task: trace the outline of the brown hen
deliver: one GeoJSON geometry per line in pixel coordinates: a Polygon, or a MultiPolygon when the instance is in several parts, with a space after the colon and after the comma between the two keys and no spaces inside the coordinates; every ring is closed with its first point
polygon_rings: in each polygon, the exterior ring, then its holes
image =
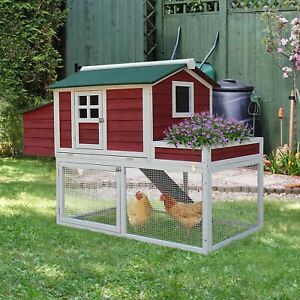
{"type": "Polygon", "coordinates": [[[140,225],[144,225],[149,219],[153,213],[153,209],[150,203],[146,194],[139,191],[135,194],[135,199],[134,199],[128,204],[127,209],[128,216],[130,224],[134,226],[140,225]]]}
{"type": "Polygon", "coordinates": [[[160,200],[164,202],[165,209],[168,214],[173,218],[179,222],[185,227],[187,228],[191,228],[200,223],[200,222],[202,218],[202,202],[188,203],[184,203],[176,201],[174,198],[167,194],[161,194],[160,199],[160,200]]]}

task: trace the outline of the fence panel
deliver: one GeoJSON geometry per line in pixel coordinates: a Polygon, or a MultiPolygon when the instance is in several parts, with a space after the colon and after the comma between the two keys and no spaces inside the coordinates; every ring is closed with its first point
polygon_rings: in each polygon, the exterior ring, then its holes
{"type": "Polygon", "coordinates": [[[67,4],[69,11],[66,32],[66,72],[68,76],[74,72],[74,65],[76,62],[80,65],[86,65],[143,61],[144,57],[144,28],[143,21],[144,5],[143,1],[137,0],[126,1],[122,0],[111,0],[107,1],[91,0],[69,0],[67,4]]]}

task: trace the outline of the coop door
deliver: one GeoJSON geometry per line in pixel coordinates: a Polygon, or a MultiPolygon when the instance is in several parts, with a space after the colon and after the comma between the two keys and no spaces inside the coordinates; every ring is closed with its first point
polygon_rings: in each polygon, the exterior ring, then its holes
{"type": "Polygon", "coordinates": [[[101,229],[117,232],[120,232],[120,173],[115,168],[111,167],[98,166],[92,165],[69,164],[60,168],[62,174],[59,185],[61,198],[59,204],[60,208],[59,215],[61,221],[64,222],[90,228],[101,229]]]}
{"type": "Polygon", "coordinates": [[[103,105],[102,92],[81,92],[75,93],[75,111],[76,133],[76,147],[78,148],[103,149],[103,125],[104,121],[103,114],[103,105]]]}

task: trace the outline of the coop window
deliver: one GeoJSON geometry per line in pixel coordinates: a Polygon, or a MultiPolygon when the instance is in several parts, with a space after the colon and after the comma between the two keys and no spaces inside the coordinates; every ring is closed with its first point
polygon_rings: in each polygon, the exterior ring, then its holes
{"type": "Polygon", "coordinates": [[[172,95],[173,117],[189,117],[193,116],[194,110],[194,98],[193,94],[194,94],[193,90],[194,90],[192,82],[185,82],[173,81],[172,90],[172,95]]]}
{"type": "Polygon", "coordinates": [[[83,93],[85,92],[81,92],[76,94],[76,112],[78,119],[79,122],[98,122],[100,113],[99,114],[100,104],[100,94],[95,92],[91,92],[83,93]]]}

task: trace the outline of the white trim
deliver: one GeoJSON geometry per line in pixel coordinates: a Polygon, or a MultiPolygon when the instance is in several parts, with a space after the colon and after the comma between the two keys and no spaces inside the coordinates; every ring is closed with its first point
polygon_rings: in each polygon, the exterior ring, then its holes
{"type": "Polygon", "coordinates": [[[257,198],[258,204],[258,226],[261,228],[263,226],[264,212],[264,174],[263,155],[263,139],[260,144],[260,155],[261,155],[259,160],[258,169],[257,183],[258,191],[258,200],[257,198]]]}
{"type": "Polygon", "coordinates": [[[53,109],[54,111],[54,154],[56,157],[59,147],[60,149],[60,129],[59,106],[59,93],[58,91],[54,91],[53,95],[54,99],[53,109]]]}
{"type": "Polygon", "coordinates": [[[203,248],[199,246],[200,247],[195,246],[191,246],[186,244],[182,244],[174,242],[146,237],[144,236],[140,236],[132,234],[126,234],[125,237],[128,238],[143,242],[145,242],[162,246],[165,246],[179,249],[184,250],[195,252],[201,254],[207,254],[203,248]]]}
{"type": "Polygon", "coordinates": [[[151,126],[152,122],[152,106],[151,108],[152,100],[151,102],[152,93],[151,95],[152,90],[151,85],[147,87],[143,88],[143,97],[142,101],[143,109],[143,151],[148,158],[150,157],[151,145],[153,139],[152,136],[152,130],[151,126]]]}
{"type": "Polygon", "coordinates": [[[102,93],[102,104],[103,112],[102,116],[104,120],[103,126],[102,127],[102,149],[106,151],[107,149],[107,91],[105,88],[102,93]]]}
{"type": "MultiPolygon", "coordinates": [[[[72,145],[72,149],[75,149],[76,141],[76,130],[75,113],[75,94],[73,90],[71,92],[71,133],[72,145]]],[[[68,151],[70,151],[69,149],[68,151]]]]}
{"type": "Polygon", "coordinates": [[[122,167],[121,169],[120,192],[120,230],[121,234],[125,235],[127,232],[127,199],[126,180],[126,168],[122,167]]]}
{"type": "Polygon", "coordinates": [[[149,86],[149,84],[135,84],[121,85],[117,84],[119,85],[106,85],[88,86],[77,87],[73,87],[59,88],[54,90],[59,92],[72,91],[77,92],[92,91],[97,91],[106,89],[110,90],[125,89],[132,89],[141,88],[149,86]]]}
{"type": "MultiPolygon", "coordinates": [[[[210,147],[212,149],[217,149],[230,147],[237,146],[249,145],[253,144],[260,143],[262,142],[263,138],[259,137],[252,137],[247,140],[241,143],[232,143],[222,146],[224,145],[218,145],[210,147]]],[[[180,149],[186,149],[191,150],[191,148],[188,148],[183,145],[179,145],[176,147],[173,145],[169,144],[165,141],[163,140],[159,140],[161,141],[153,141],[152,146],[153,144],[153,147],[165,148],[180,149]]],[[[206,148],[204,147],[202,148],[199,147],[194,149],[195,150],[202,150],[206,148]]]]}
{"type": "Polygon", "coordinates": [[[185,71],[189,74],[194,78],[196,79],[206,87],[207,87],[207,88],[212,90],[213,88],[213,86],[207,82],[207,81],[197,74],[189,69],[185,68],[184,71],[185,71]]]}
{"type": "Polygon", "coordinates": [[[213,113],[213,86],[206,81],[200,76],[194,72],[188,69],[186,69],[184,70],[194,78],[196,79],[206,87],[209,89],[209,109],[211,116],[213,113]]]}
{"type": "Polygon", "coordinates": [[[232,242],[238,240],[239,240],[248,236],[256,232],[260,229],[259,226],[256,226],[244,232],[240,233],[225,240],[216,244],[211,247],[210,252],[215,251],[226,246],[232,242]]]}
{"type": "Polygon", "coordinates": [[[176,81],[172,81],[172,118],[177,118],[192,117],[194,114],[194,83],[192,82],[176,81]],[[189,89],[189,112],[177,112],[176,109],[176,87],[188,87],[189,89]]]}
{"type": "Polygon", "coordinates": [[[202,161],[204,165],[204,169],[202,175],[202,194],[203,200],[202,223],[203,225],[202,230],[202,245],[206,253],[210,252],[212,245],[212,188],[212,183],[211,160],[211,149],[206,149],[202,151],[202,161]]]}
{"type": "Polygon", "coordinates": [[[131,157],[135,157],[146,158],[146,154],[144,152],[124,151],[109,150],[99,149],[93,149],[89,148],[79,149],[80,148],[74,149],[66,148],[63,148],[59,149],[58,154],[68,154],[69,156],[78,155],[87,155],[104,156],[102,155],[111,156],[115,156],[126,157],[130,158],[131,157]]]}
{"type": "Polygon", "coordinates": [[[186,64],[188,69],[194,69],[196,66],[195,60],[192,57],[188,59],[167,60],[161,61],[141,62],[131,63],[113,64],[101,65],[87,66],[83,66],[80,70],[80,72],[88,71],[101,70],[107,69],[124,68],[140,67],[153,66],[173,65],[176,64],[186,64]]]}

